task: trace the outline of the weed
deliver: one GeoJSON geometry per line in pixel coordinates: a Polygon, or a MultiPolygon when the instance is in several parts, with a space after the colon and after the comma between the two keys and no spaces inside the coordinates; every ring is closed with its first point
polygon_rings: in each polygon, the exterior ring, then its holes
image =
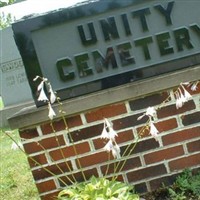
{"type": "Polygon", "coordinates": [[[177,192],[171,188],[168,188],[169,195],[171,200],[185,200],[187,198],[182,190],[181,194],[180,192],[177,192]]]}
{"type": "Polygon", "coordinates": [[[187,193],[187,192],[191,193],[196,196],[200,198],[200,172],[197,173],[199,174],[193,175],[191,170],[190,169],[186,169],[186,171],[185,169],[181,175],[177,177],[175,184],[175,187],[179,188],[181,191],[182,192],[187,193]]]}
{"type": "MultiPolygon", "coordinates": [[[[39,199],[37,190],[34,184],[33,180],[32,175],[29,169],[27,159],[25,155],[23,154],[18,150],[11,150],[12,142],[6,135],[2,134],[3,130],[0,130],[0,145],[1,143],[0,157],[1,161],[0,166],[0,199],[7,200],[15,199],[16,200],[37,200],[39,199]]],[[[19,139],[17,130],[16,129],[12,135],[15,140],[18,141],[19,139]]]]}

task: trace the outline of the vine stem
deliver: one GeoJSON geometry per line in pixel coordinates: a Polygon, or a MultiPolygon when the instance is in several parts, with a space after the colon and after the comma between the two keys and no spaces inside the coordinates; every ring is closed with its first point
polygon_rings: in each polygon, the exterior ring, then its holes
{"type": "MultiPolygon", "coordinates": [[[[56,137],[56,141],[58,145],[59,149],[63,159],[65,160],[66,167],[68,168],[70,172],[72,172],[72,169],[69,165],[67,161],[65,156],[64,155],[63,150],[59,147],[61,146],[57,136],[56,133],[55,129],[52,122],[50,123],[52,124],[50,124],[54,133],[55,137],[56,137]]],[[[70,180],[70,181],[73,185],[76,181],[77,182],[75,177],[74,174],[71,173],[73,179],[73,182],[67,175],[67,179],[70,180]]]]}
{"type": "MultiPolygon", "coordinates": [[[[106,171],[105,176],[107,176],[109,169],[110,165],[109,163],[106,167],[106,171]]],[[[108,160],[112,159],[111,158],[111,154],[112,153],[108,152],[108,160]]]]}
{"type": "Polygon", "coordinates": [[[59,104],[61,109],[60,110],[61,116],[64,123],[66,132],[68,133],[69,139],[71,141],[73,149],[75,153],[77,160],[78,166],[80,170],[83,177],[84,181],[87,181],[86,177],[83,170],[82,166],[80,162],[80,157],[79,159],[78,153],[76,148],[72,137],[71,134],[70,130],[67,123],[66,119],[63,114],[62,104],[59,99],[59,97],[57,100],[59,104]]]}

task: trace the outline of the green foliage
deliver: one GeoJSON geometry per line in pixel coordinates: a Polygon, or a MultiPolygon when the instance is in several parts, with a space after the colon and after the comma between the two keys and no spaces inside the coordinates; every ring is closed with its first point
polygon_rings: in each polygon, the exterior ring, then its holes
{"type": "Polygon", "coordinates": [[[0,17],[0,29],[3,29],[9,26],[15,19],[13,18],[12,17],[10,13],[6,15],[4,13],[3,11],[0,17]]]}
{"type": "MultiPolygon", "coordinates": [[[[10,13],[6,15],[5,14],[4,12],[1,12],[0,17],[0,29],[3,29],[9,26],[9,25],[16,19],[12,17],[10,13]]],[[[10,5],[14,3],[16,1],[14,0],[9,0],[9,1],[8,3],[3,1],[0,1],[0,7],[2,7],[10,5]]]]}
{"type": "Polygon", "coordinates": [[[16,0],[9,0],[8,2],[2,1],[0,1],[0,7],[2,7],[13,4],[15,1],[16,0]]]}
{"type": "Polygon", "coordinates": [[[181,193],[176,191],[171,188],[168,189],[169,195],[171,200],[185,200],[186,199],[186,195],[185,197],[183,190],[181,193]]]}
{"type": "Polygon", "coordinates": [[[184,170],[182,174],[178,176],[175,182],[172,187],[169,187],[168,190],[170,197],[173,200],[183,200],[187,199],[188,196],[191,196],[191,198],[200,199],[200,171],[197,175],[193,175],[191,170],[187,169],[185,170],[184,170]]]}
{"type": "Polygon", "coordinates": [[[90,182],[85,182],[77,184],[63,190],[59,193],[58,198],[60,200],[139,200],[139,196],[136,194],[134,194],[134,188],[131,186],[121,182],[113,180],[109,181],[108,179],[104,178],[97,178],[93,176],[89,181],[90,182]]]}
{"type": "Polygon", "coordinates": [[[0,109],[3,109],[4,106],[3,101],[0,95],[0,109]]]}
{"type": "Polygon", "coordinates": [[[181,175],[177,177],[175,184],[178,188],[180,188],[181,191],[186,192],[190,192],[200,197],[200,171],[198,174],[194,175],[193,175],[191,170],[187,169],[186,170],[185,169],[181,175]]]}

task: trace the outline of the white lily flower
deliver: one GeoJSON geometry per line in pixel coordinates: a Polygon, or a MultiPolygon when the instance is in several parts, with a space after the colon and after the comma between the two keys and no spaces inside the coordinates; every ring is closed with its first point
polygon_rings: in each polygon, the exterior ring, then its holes
{"type": "Polygon", "coordinates": [[[118,136],[115,130],[111,127],[109,130],[108,134],[110,139],[113,140],[115,140],[115,137],[118,136]]]}
{"type": "Polygon", "coordinates": [[[183,103],[180,97],[179,93],[175,93],[176,99],[176,108],[178,109],[182,107],[183,105],[183,103]]]}
{"type": "Polygon", "coordinates": [[[109,120],[105,118],[104,121],[104,125],[103,130],[101,134],[101,138],[105,139],[109,139],[108,140],[107,144],[102,148],[108,152],[110,152],[111,151],[114,158],[119,157],[120,155],[120,149],[115,140],[115,137],[118,136],[116,132],[113,128],[113,124],[108,121],[109,120]]]}
{"type": "Polygon", "coordinates": [[[51,86],[52,85],[49,85],[50,99],[51,104],[53,104],[56,100],[56,96],[51,86]]]}
{"type": "Polygon", "coordinates": [[[197,82],[193,84],[192,83],[191,89],[192,91],[196,91],[198,87],[197,88],[197,84],[199,82],[197,82]]]}
{"type": "Polygon", "coordinates": [[[109,138],[109,135],[106,129],[105,124],[104,122],[104,127],[100,137],[104,139],[107,138],[109,138]]]}
{"type": "Polygon", "coordinates": [[[109,121],[106,117],[104,120],[106,127],[111,128],[109,127],[113,127],[113,124],[110,122],[109,121]]]}
{"type": "Polygon", "coordinates": [[[38,85],[37,90],[38,91],[42,90],[44,87],[44,81],[40,81],[42,82],[38,85]]]}
{"type": "Polygon", "coordinates": [[[116,144],[115,144],[112,149],[112,154],[114,158],[117,158],[118,157],[119,159],[120,155],[120,149],[118,145],[116,144]]]}
{"type": "Polygon", "coordinates": [[[145,115],[149,117],[154,117],[156,115],[156,111],[154,107],[148,107],[146,111],[147,112],[137,118],[137,120],[141,120],[145,115]]]}
{"type": "Polygon", "coordinates": [[[112,150],[113,146],[113,143],[110,139],[105,146],[102,148],[108,152],[110,152],[112,150]]]}
{"type": "Polygon", "coordinates": [[[114,144],[112,140],[107,141],[109,142],[102,148],[108,152],[110,152],[111,151],[114,158],[120,157],[120,149],[118,145],[117,144],[117,143],[114,144]]]}
{"type": "Polygon", "coordinates": [[[187,101],[191,98],[192,98],[191,94],[183,87],[185,100],[187,101]]]}
{"type": "Polygon", "coordinates": [[[108,121],[109,120],[105,118],[104,121],[104,125],[103,130],[100,137],[104,139],[109,139],[114,140],[117,135],[116,131],[113,129],[113,125],[112,123],[108,121]]]}
{"type": "Polygon", "coordinates": [[[43,88],[42,88],[39,95],[38,100],[39,101],[45,101],[43,102],[48,101],[49,101],[45,93],[43,88]]]}
{"type": "Polygon", "coordinates": [[[185,96],[184,96],[182,92],[180,94],[180,99],[184,105],[185,102],[187,102],[187,100],[185,96]]]}
{"type": "Polygon", "coordinates": [[[150,133],[157,141],[157,138],[155,137],[157,137],[159,132],[152,121],[151,120],[149,126],[150,124],[150,133]]]}
{"type": "Polygon", "coordinates": [[[180,88],[179,87],[177,93],[175,93],[176,99],[176,107],[177,109],[182,107],[183,106],[185,102],[187,102],[191,95],[189,94],[187,94],[187,92],[184,88],[183,86],[184,94],[182,92],[180,88]],[[186,92],[186,97],[185,94],[185,90],[186,92]]]}
{"type": "Polygon", "coordinates": [[[55,115],[56,117],[56,115],[50,103],[48,103],[48,107],[49,111],[48,117],[52,120],[55,115]]]}
{"type": "Polygon", "coordinates": [[[154,107],[148,107],[146,111],[146,115],[149,116],[153,116],[151,117],[155,116],[156,112],[156,111],[154,107]]]}

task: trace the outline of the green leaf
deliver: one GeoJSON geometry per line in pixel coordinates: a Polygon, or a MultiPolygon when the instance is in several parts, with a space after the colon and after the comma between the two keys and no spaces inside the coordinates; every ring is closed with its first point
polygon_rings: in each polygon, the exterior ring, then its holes
{"type": "Polygon", "coordinates": [[[113,180],[109,181],[109,180],[103,177],[104,178],[97,178],[93,176],[88,182],[84,182],[73,186],[70,188],[65,189],[59,193],[58,197],[64,200],[115,200],[139,200],[139,196],[137,194],[133,194],[132,191],[135,191],[134,190],[133,186],[129,185],[128,184],[113,180]]]}

